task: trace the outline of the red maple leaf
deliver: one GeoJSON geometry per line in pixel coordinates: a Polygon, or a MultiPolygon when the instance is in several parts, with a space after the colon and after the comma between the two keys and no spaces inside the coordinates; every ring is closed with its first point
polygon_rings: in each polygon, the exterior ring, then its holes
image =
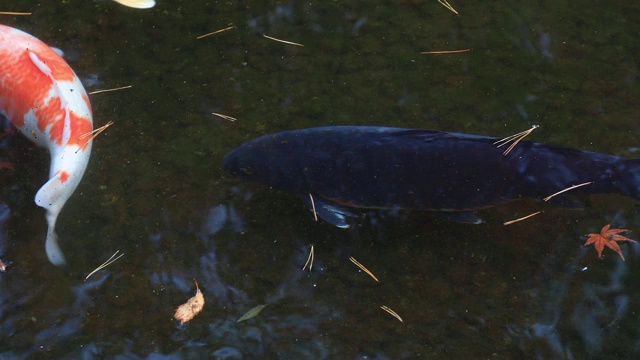
{"type": "Polygon", "coordinates": [[[636,243],[636,241],[628,238],[619,234],[623,232],[627,232],[630,230],[624,229],[610,229],[611,224],[608,224],[601,229],[600,233],[596,234],[593,233],[588,235],[589,237],[584,246],[588,245],[593,244],[598,252],[599,257],[601,257],[605,246],[608,247],[619,254],[624,262],[624,257],[621,251],[620,247],[617,242],[626,241],[632,242],[636,243]]]}

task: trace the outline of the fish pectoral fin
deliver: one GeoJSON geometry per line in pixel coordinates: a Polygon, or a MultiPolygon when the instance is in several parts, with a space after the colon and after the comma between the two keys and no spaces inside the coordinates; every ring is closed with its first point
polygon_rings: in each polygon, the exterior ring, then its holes
{"type": "Polygon", "coordinates": [[[310,196],[302,196],[310,211],[315,212],[316,215],[334,226],[341,228],[349,228],[352,226],[348,221],[351,219],[357,218],[357,215],[353,213],[341,206],[331,203],[319,198],[315,199],[312,204],[310,196]]]}
{"type": "Polygon", "coordinates": [[[39,206],[51,211],[59,212],[58,208],[62,208],[61,200],[66,201],[66,197],[68,197],[63,189],[65,185],[62,178],[62,173],[60,172],[49,179],[38,191],[35,198],[35,203],[39,206]]]}
{"type": "Polygon", "coordinates": [[[483,223],[483,221],[478,214],[472,211],[441,211],[436,213],[438,216],[449,220],[462,223],[477,224],[483,223]]]}

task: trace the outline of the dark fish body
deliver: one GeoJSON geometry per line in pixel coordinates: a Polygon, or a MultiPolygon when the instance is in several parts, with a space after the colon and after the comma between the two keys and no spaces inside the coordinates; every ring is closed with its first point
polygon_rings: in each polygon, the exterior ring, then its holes
{"type": "MultiPolygon", "coordinates": [[[[287,131],[259,137],[240,146],[224,156],[224,167],[229,173],[282,190],[298,193],[306,197],[310,194],[329,211],[340,211],[338,206],[386,209],[417,209],[443,211],[460,211],[477,209],[521,198],[540,199],[576,184],[594,182],[565,193],[616,193],[639,198],[640,160],[624,159],[614,156],[523,141],[519,143],[507,155],[503,155],[504,149],[493,145],[499,138],[428,130],[364,126],[336,126],[287,131]]],[[[553,200],[560,204],[570,195],[560,195],[553,200]]]]}

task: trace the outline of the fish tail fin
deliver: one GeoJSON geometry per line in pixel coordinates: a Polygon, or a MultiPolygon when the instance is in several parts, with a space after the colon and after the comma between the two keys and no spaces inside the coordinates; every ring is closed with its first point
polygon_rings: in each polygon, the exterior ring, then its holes
{"type": "Polygon", "coordinates": [[[45,246],[47,256],[50,262],[57,266],[61,266],[66,264],[65,258],[63,254],[61,249],[58,244],[58,237],[54,229],[50,228],[48,229],[45,246]]]}
{"type": "Polygon", "coordinates": [[[64,188],[64,182],[61,178],[61,173],[58,173],[41,187],[37,193],[35,199],[37,205],[46,209],[46,216],[48,227],[45,245],[46,253],[50,262],[58,266],[66,264],[65,258],[58,244],[58,237],[55,231],[55,227],[57,219],[62,207],[69,196],[68,190],[64,188]]]}
{"type": "Polygon", "coordinates": [[[626,196],[632,197],[636,199],[640,199],[640,159],[626,159],[621,162],[621,164],[617,170],[617,185],[621,193],[626,196]]]}

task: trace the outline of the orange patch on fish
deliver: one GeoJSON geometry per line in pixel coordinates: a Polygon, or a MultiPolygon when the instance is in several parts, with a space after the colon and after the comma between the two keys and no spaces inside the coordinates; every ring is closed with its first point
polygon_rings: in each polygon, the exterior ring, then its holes
{"type": "Polygon", "coordinates": [[[69,173],[65,171],[61,171],[60,174],[60,182],[63,184],[69,179],[70,175],[69,173]]]}

